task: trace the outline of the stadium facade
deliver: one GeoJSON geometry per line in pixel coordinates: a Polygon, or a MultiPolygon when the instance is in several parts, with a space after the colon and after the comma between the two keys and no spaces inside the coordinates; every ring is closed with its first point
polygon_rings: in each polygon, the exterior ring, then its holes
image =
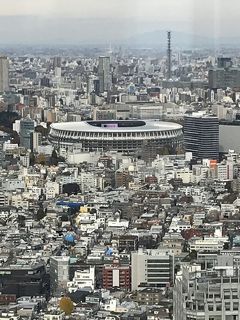
{"type": "Polygon", "coordinates": [[[86,152],[96,151],[101,152],[114,151],[128,154],[143,150],[144,148],[158,152],[160,149],[167,148],[169,153],[174,153],[177,148],[181,148],[183,143],[183,133],[181,125],[174,123],[150,120],[146,121],[140,120],[100,120],[96,121],[69,122],[61,123],[52,123],[49,135],[49,141],[57,148],[63,148],[72,150],[77,149],[86,152]]]}

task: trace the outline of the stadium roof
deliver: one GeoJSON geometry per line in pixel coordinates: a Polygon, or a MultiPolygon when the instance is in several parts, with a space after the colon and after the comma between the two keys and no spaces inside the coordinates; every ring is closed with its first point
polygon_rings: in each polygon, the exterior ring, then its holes
{"type": "Polygon", "coordinates": [[[82,132],[139,132],[158,131],[177,130],[182,129],[182,126],[176,123],[160,121],[158,120],[146,120],[148,121],[138,120],[99,120],[95,121],[70,122],[56,123],[51,124],[51,128],[57,130],[82,132]]]}

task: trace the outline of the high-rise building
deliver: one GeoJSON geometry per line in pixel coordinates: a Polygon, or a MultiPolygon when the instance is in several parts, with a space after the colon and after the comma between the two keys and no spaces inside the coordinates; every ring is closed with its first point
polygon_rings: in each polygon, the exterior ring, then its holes
{"type": "Polygon", "coordinates": [[[165,250],[152,249],[148,249],[144,250],[140,248],[137,252],[132,252],[131,258],[132,262],[132,270],[131,274],[132,284],[132,290],[136,290],[140,287],[165,287],[169,286],[173,279],[174,273],[174,257],[165,250]]]}
{"type": "Polygon", "coordinates": [[[95,91],[95,87],[94,82],[97,81],[98,83],[98,92],[94,92],[97,94],[99,93],[99,81],[96,76],[90,75],[92,76],[88,76],[87,79],[87,93],[90,94],[94,91],[95,91]]]}
{"type": "Polygon", "coordinates": [[[186,152],[191,152],[194,159],[212,159],[217,160],[219,157],[219,122],[217,117],[205,114],[201,112],[196,112],[184,117],[184,146],[186,152]]]}
{"type": "Polygon", "coordinates": [[[219,57],[217,61],[217,64],[219,68],[227,68],[232,66],[232,59],[229,57],[219,57]]]}
{"type": "Polygon", "coordinates": [[[227,87],[234,88],[239,88],[240,86],[240,68],[238,67],[233,67],[231,58],[218,58],[218,62],[217,66],[210,69],[209,72],[208,76],[209,80],[209,88],[212,89],[226,89],[227,87]]]}
{"type": "Polygon", "coordinates": [[[4,152],[4,143],[5,143],[10,140],[10,135],[4,132],[0,132],[0,166],[1,164],[4,160],[5,159],[4,152]]]}
{"type": "Polygon", "coordinates": [[[59,69],[61,66],[61,57],[57,56],[53,58],[53,67],[54,69],[58,67],[59,69]]]}
{"type": "Polygon", "coordinates": [[[50,87],[50,79],[48,77],[44,76],[44,77],[40,79],[40,85],[43,87],[50,87]]]}
{"type": "Polygon", "coordinates": [[[1,56],[0,59],[0,92],[4,92],[9,90],[9,64],[8,60],[6,56],[1,56]]]}
{"type": "Polygon", "coordinates": [[[42,140],[42,136],[40,132],[31,132],[30,136],[31,146],[31,151],[33,151],[33,152],[38,150],[38,148],[41,144],[42,140]]]}
{"type": "Polygon", "coordinates": [[[171,33],[169,30],[167,33],[168,46],[167,53],[167,60],[168,58],[167,65],[167,78],[170,79],[171,79],[172,75],[172,58],[171,41],[171,33]]]}
{"type": "Polygon", "coordinates": [[[99,79],[99,87],[101,93],[105,91],[107,91],[111,89],[112,82],[111,75],[110,61],[110,57],[102,56],[100,56],[99,59],[98,73],[99,79]]]}
{"type": "Polygon", "coordinates": [[[27,149],[31,149],[31,135],[34,131],[34,121],[29,118],[25,118],[27,119],[22,119],[20,122],[20,145],[25,148],[27,149]]]}
{"type": "Polygon", "coordinates": [[[97,95],[99,95],[100,91],[100,83],[99,79],[95,79],[94,81],[93,79],[94,91],[97,95]]]}

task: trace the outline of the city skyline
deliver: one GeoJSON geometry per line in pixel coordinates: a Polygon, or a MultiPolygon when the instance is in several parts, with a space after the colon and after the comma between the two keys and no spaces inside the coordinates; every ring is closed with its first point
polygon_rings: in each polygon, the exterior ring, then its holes
{"type": "Polygon", "coordinates": [[[171,1],[155,0],[146,1],[142,0],[123,1],[107,0],[100,1],[92,0],[87,3],[74,0],[67,1],[63,0],[58,1],[54,0],[37,2],[32,2],[28,0],[12,0],[8,1],[2,0],[1,4],[0,35],[2,43],[18,44],[33,43],[45,44],[64,43],[68,44],[85,43],[90,44],[94,43],[99,44],[108,42],[119,43],[132,43],[131,39],[137,35],[140,39],[143,34],[169,29],[186,34],[197,35],[208,38],[213,42],[220,38],[224,43],[228,37],[234,43],[239,34],[234,25],[240,8],[240,3],[236,0],[231,0],[230,3],[222,0],[204,1],[194,0],[171,1]]]}
{"type": "Polygon", "coordinates": [[[235,27],[240,6],[236,0],[209,0],[88,0],[39,0],[0,0],[0,269],[0,320],[127,320],[131,319],[152,320],[240,320],[240,279],[239,275],[240,245],[240,72],[239,37],[235,27]]]}

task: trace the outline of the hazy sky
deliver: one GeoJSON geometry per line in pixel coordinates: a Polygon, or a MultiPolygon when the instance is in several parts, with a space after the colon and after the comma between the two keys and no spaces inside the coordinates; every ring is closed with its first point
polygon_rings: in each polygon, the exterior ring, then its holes
{"type": "Polygon", "coordinates": [[[169,29],[178,31],[206,36],[213,38],[230,36],[235,37],[240,35],[238,24],[240,8],[240,0],[0,0],[0,42],[15,43],[13,42],[24,43],[33,41],[44,43],[64,42],[69,43],[79,42],[100,43],[114,41],[122,41],[135,35],[156,30],[165,30],[169,29]]]}

